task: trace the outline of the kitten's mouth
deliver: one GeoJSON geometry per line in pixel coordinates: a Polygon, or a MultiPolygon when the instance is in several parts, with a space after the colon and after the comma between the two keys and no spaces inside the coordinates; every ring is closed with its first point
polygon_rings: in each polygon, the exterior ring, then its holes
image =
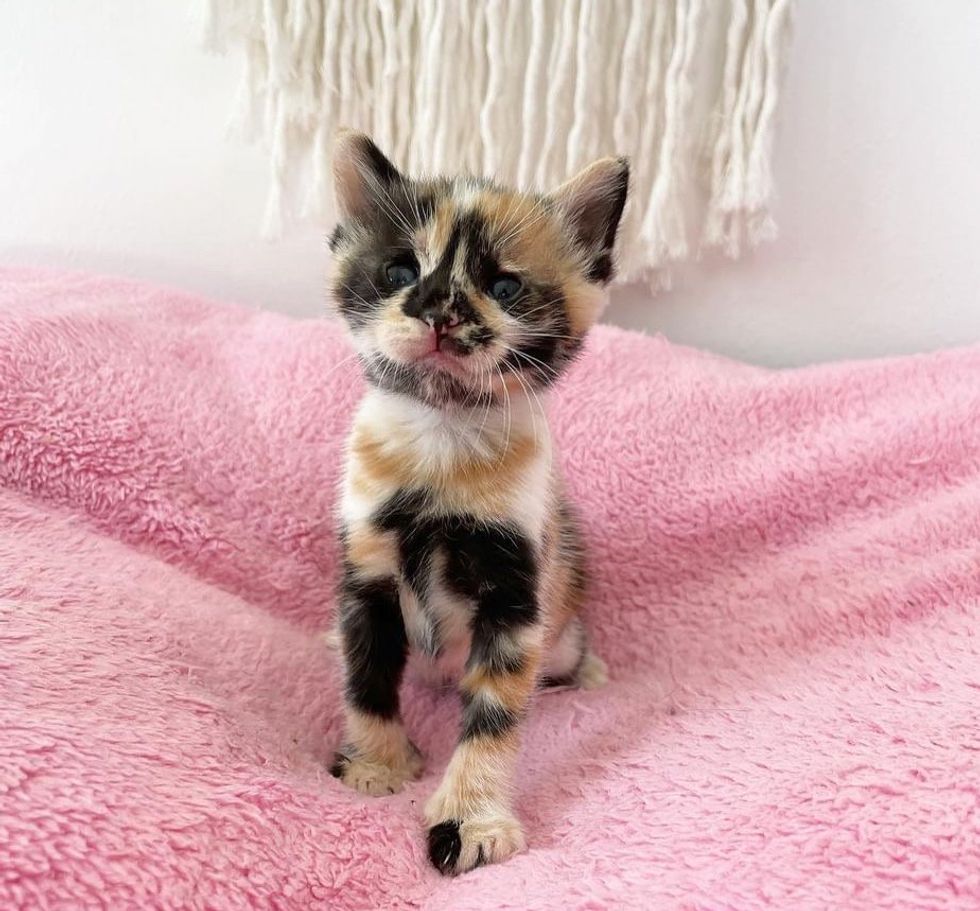
{"type": "Polygon", "coordinates": [[[455,366],[459,366],[459,356],[445,349],[435,349],[426,353],[420,358],[420,362],[431,364],[437,366],[443,364],[455,366]]]}
{"type": "Polygon", "coordinates": [[[452,336],[446,333],[433,332],[413,345],[407,353],[407,358],[414,366],[427,370],[448,372],[459,378],[469,378],[470,372],[465,365],[466,351],[461,349],[459,342],[452,336]]]}

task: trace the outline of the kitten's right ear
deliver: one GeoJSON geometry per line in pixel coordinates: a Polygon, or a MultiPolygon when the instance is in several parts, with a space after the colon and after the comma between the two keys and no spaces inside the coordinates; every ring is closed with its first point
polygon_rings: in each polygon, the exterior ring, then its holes
{"type": "Polygon", "coordinates": [[[368,136],[357,131],[344,129],[338,133],[333,158],[333,168],[335,195],[340,218],[363,221],[381,206],[381,202],[390,192],[390,186],[402,180],[402,176],[368,136]]]}
{"type": "Polygon", "coordinates": [[[613,272],[613,251],[629,188],[629,164],[626,158],[607,157],[596,161],[562,185],[551,195],[573,237],[590,262],[587,279],[604,284],[611,279],[613,272]]]}

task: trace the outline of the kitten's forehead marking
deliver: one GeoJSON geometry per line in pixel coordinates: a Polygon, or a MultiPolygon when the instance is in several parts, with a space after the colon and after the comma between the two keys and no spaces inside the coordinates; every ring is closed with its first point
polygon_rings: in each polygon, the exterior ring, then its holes
{"type": "Polygon", "coordinates": [[[432,269],[442,258],[446,248],[450,241],[454,224],[457,216],[456,206],[452,199],[446,199],[436,205],[430,218],[420,226],[415,238],[415,245],[423,265],[428,269],[432,269]]]}
{"type": "Polygon", "coordinates": [[[419,258],[423,278],[434,278],[438,275],[446,285],[451,281],[460,284],[473,280],[467,273],[467,259],[472,249],[481,243],[481,226],[478,215],[461,207],[455,197],[449,197],[437,205],[431,218],[420,227],[413,241],[419,258]]]}
{"type": "Polygon", "coordinates": [[[559,285],[574,271],[561,230],[547,205],[538,197],[510,190],[459,182],[440,189],[431,208],[413,238],[422,277],[476,291],[473,302],[482,315],[486,309],[478,301],[482,289],[474,287],[479,281],[480,263],[490,259],[494,268],[531,275],[537,280],[559,285]]]}

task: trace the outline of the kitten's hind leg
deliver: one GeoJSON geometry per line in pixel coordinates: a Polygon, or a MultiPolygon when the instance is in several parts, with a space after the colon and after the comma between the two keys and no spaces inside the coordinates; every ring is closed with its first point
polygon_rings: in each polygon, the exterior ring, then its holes
{"type": "Polygon", "coordinates": [[[570,686],[585,689],[597,689],[608,681],[607,669],[604,661],[591,651],[587,634],[580,618],[574,615],[567,623],[555,640],[547,657],[541,680],[542,687],[570,686]]]}

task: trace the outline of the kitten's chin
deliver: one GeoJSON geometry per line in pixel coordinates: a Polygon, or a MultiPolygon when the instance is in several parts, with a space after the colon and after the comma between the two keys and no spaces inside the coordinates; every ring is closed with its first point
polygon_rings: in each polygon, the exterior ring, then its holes
{"type": "Polygon", "coordinates": [[[409,396],[436,408],[451,406],[486,406],[493,399],[493,391],[487,382],[481,382],[463,358],[448,352],[432,351],[412,357],[394,349],[396,346],[381,346],[364,358],[369,382],[383,391],[409,396]]]}

